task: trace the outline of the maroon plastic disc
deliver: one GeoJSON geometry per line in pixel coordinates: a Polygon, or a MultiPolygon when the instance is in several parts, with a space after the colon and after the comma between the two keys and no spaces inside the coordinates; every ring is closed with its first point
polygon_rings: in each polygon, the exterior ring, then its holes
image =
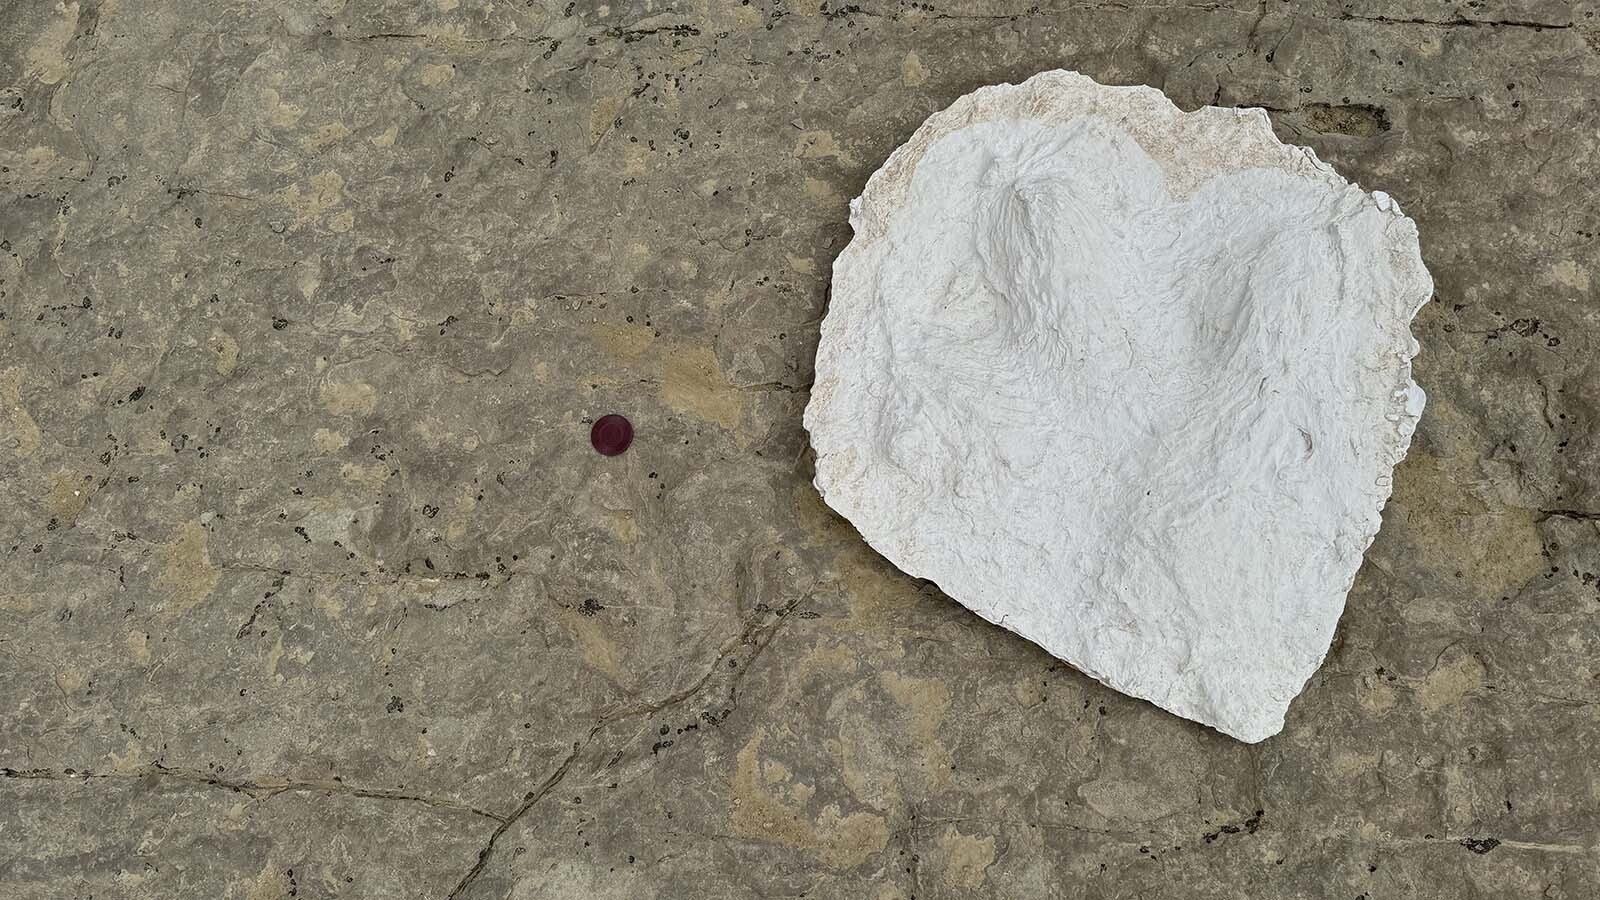
{"type": "Polygon", "coordinates": [[[595,421],[591,430],[591,442],[595,450],[604,456],[614,456],[625,452],[631,444],[633,437],[633,427],[626,417],[616,414],[608,414],[595,421]]]}

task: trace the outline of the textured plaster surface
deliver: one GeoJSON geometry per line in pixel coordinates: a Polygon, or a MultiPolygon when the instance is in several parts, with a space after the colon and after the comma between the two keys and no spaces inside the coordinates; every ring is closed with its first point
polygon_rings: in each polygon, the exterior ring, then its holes
{"type": "Polygon", "coordinates": [[[10,2],[0,36],[0,897],[28,898],[900,898],[1587,898],[1600,880],[1600,442],[1599,56],[1595,4],[1550,2],[818,3],[120,2],[10,2]],[[1060,66],[1112,83],[1160,86],[1181,106],[1264,106],[1280,138],[1309,146],[1358,183],[1384,186],[1418,223],[1437,292],[1414,323],[1428,407],[1324,665],[1291,707],[1284,733],[1250,747],[1115,693],[890,567],[819,501],[801,422],[832,261],[849,239],[847,200],[928,115],[976,87],[1060,66]],[[614,410],[635,421],[633,449],[610,460],[587,447],[587,419],[614,410]]]}
{"type": "Polygon", "coordinates": [[[1186,114],[1149,86],[1109,86],[1057,69],[969,94],[931,118],[870,179],[850,218],[857,237],[837,258],[804,423],[812,439],[819,494],[892,563],[1108,685],[1252,743],[1279,732],[1289,704],[1322,661],[1424,403],[1409,367],[1418,347],[1408,323],[1433,294],[1414,227],[1389,197],[1352,186],[1305,148],[1279,143],[1264,112],[1208,106],[1186,114]]]}

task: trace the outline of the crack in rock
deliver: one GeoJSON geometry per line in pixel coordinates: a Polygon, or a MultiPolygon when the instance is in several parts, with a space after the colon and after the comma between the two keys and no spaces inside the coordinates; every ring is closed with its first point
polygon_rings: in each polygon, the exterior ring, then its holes
{"type": "MultiPolygon", "coordinates": [[[[549,776],[524,797],[523,803],[509,816],[504,817],[480,850],[474,863],[448,895],[448,900],[458,900],[482,874],[502,836],[566,778],[577,760],[605,728],[638,716],[651,714],[675,707],[701,694],[720,672],[732,672],[726,683],[728,705],[719,711],[702,713],[702,717],[711,724],[721,723],[735,709],[739,685],[756,661],[772,643],[783,624],[812,594],[818,582],[814,580],[811,586],[794,601],[769,611],[752,617],[735,637],[724,643],[711,665],[690,685],[659,700],[636,704],[602,715],[583,739],[574,742],[572,750],[549,776]],[[729,668],[728,663],[735,660],[739,649],[748,646],[754,647],[742,664],[729,668]]],[[[622,754],[619,748],[613,761],[622,754]]]]}
{"type": "Polygon", "coordinates": [[[0,776],[13,779],[68,782],[72,781],[166,779],[225,789],[247,794],[257,799],[265,799],[283,793],[321,793],[391,801],[416,802],[438,809],[466,813],[504,824],[506,817],[461,802],[389,789],[367,788],[347,784],[337,779],[326,780],[290,779],[267,777],[240,779],[228,778],[196,770],[168,767],[156,762],[148,766],[132,772],[96,772],[80,770],[39,768],[21,770],[9,768],[0,769],[0,776]]]}

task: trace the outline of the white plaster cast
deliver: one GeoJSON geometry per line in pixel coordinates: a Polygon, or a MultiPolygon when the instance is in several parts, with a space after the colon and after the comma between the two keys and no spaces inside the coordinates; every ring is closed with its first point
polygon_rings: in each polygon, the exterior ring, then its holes
{"type": "Polygon", "coordinates": [[[1322,660],[1424,403],[1409,368],[1417,348],[1408,324],[1432,290],[1413,225],[1390,196],[1353,187],[1307,149],[1277,142],[1263,110],[1205,108],[1184,114],[1153,88],[1102,86],[1076,73],[1057,71],[971,93],[928,120],[871,178],[850,210],[856,236],[837,260],[805,423],[817,454],[816,488],[871,544],[904,572],[936,582],[950,597],[1118,690],[1251,743],[1281,731],[1287,707],[1322,660]]]}

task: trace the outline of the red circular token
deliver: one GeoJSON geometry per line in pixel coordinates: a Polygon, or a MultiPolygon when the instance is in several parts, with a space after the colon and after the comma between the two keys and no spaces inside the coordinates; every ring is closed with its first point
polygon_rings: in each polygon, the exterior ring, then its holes
{"type": "Polygon", "coordinates": [[[591,430],[591,442],[595,450],[604,456],[614,456],[625,452],[631,444],[633,437],[633,427],[626,417],[616,414],[608,414],[595,421],[591,430]]]}

